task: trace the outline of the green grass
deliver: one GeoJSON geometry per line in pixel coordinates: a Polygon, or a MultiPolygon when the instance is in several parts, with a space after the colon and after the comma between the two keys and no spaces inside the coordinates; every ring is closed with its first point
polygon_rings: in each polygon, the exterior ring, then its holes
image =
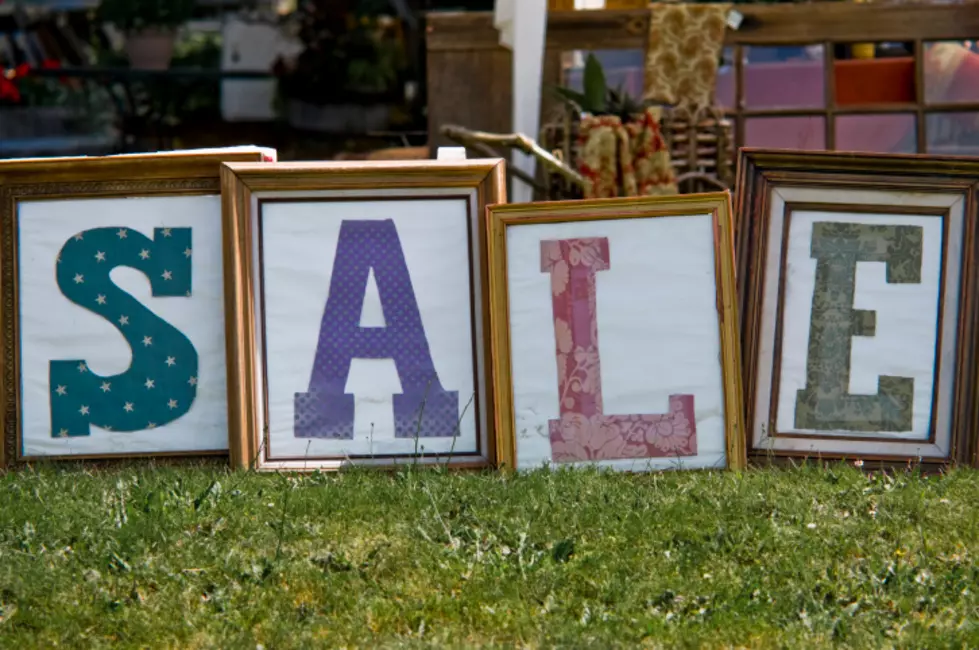
{"type": "Polygon", "coordinates": [[[959,469],[941,477],[864,475],[852,467],[628,475],[583,471],[539,472],[517,476],[410,470],[393,473],[354,471],[336,475],[285,476],[233,473],[216,466],[183,468],[136,465],[107,470],[50,468],[12,472],[0,478],[0,648],[65,647],[282,648],[339,647],[575,647],[926,648],[979,647],[979,473],[959,469]]]}

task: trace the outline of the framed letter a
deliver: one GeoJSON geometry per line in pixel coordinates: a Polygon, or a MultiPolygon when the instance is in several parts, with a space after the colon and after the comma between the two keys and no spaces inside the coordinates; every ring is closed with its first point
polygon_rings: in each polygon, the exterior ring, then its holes
{"type": "Polygon", "coordinates": [[[458,162],[328,163],[261,166],[238,163],[224,167],[223,180],[227,250],[239,272],[231,278],[234,317],[229,322],[232,442],[233,463],[263,469],[334,469],[349,463],[380,465],[415,462],[477,467],[495,464],[494,440],[489,436],[490,401],[486,395],[485,363],[483,224],[486,203],[504,200],[503,161],[475,160],[458,162]]]}

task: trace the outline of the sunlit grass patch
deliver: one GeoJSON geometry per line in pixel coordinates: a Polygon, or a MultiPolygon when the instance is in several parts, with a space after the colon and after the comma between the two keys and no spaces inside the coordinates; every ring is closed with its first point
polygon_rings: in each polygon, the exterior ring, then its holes
{"type": "Polygon", "coordinates": [[[515,476],[410,468],[394,473],[364,471],[296,476],[232,473],[216,465],[180,468],[133,465],[106,470],[48,467],[15,471],[0,477],[0,647],[208,647],[277,648],[411,646],[585,647],[979,647],[979,572],[974,561],[979,549],[979,473],[963,470],[932,478],[910,473],[868,476],[845,464],[829,468],[629,475],[587,471],[542,471],[515,476]]]}

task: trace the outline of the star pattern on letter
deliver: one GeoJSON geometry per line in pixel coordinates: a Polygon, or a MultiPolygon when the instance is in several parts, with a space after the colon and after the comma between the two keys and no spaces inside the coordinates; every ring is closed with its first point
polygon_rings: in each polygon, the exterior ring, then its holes
{"type": "MultiPolygon", "coordinates": [[[[50,435],[63,438],[88,435],[89,425],[109,432],[114,428],[103,422],[106,418],[125,431],[136,430],[145,423],[145,429],[164,428],[159,422],[168,422],[179,413],[185,412],[195,393],[179,386],[182,377],[188,377],[182,372],[155,377],[158,370],[146,370],[144,383],[135,378],[135,387],[125,375],[107,378],[99,376],[82,360],[69,365],[73,376],[54,378],[49,385],[53,407],[57,403],[59,411],[80,419],[53,423],[50,435]],[[147,394],[129,393],[141,383],[147,394]],[[75,422],[84,423],[84,428],[79,430],[75,422]],[[140,416],[135,415],[138,401],[140,416]],[[101,415],[112,411],[113,416],[101,415]],[[160,409],[165,403],[167,411],[160,409]]],[[[62,253],[57,254],[59,281],[63,286],[69,285],[89,309],[112,320],[111,312],[100,308],[108,305],[108,293],[102,272],[116,264],[130,264],[137,258],[148,264],[152,255],[154,273],[171,287],[177,283],[189,285],[187,276],[193,251],[183,229],[159,228],[157,234],[170,240],[159,256],[152,253],[159,250],[142,243],[142,235],[129,237],[129,228],[115,226],[80,244],[73,244],[71,263],[81,263],[78,267],[69,269],[62,264],[62,253]],[[123,252],[120,258],[115,245],[123,252]]],[[[145,319],[137,314],[116,312],[114,323],[132,345],[154,346],[154,350],[145,352],[157,369],[161,359],[167,368],[176,368],[178,349],[170,350],[157,331],[145,327],[145,319]]],[[[181,354],[182,366],[193,373],[197,369],[181,354]]],[[[187,381],[192,388],[198,386],[197,376],[191,376],[187,381]]],[[[83,242],[83,233],[73,235],[74,242],[83,242]]],[[[172,293],[191,296],[191,290],[172,293]]],[[[120,301],[114,299],[112,312],[120,301]]]]}

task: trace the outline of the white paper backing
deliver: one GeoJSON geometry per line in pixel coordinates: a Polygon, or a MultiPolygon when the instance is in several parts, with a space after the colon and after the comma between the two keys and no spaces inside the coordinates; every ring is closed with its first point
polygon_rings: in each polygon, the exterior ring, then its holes
{"type": "Polygon", "coordinates": [[[220,196],[183,196],[19,202],[20,300],[22,390],[22,452],[25,456],[96,455],[223,450],[228,448],[221,216],[220,196]],[[105,319],[69,301],[58,288],[55,273],[56,258],[66,241],[77,233],[91,228],[119,226],[134,230],[152,238],[154,227],[192,228],[192,297],[152,297],[148,278],[141,272],[123,266],[112,271],[111,278],[118,286],[189,337],[199,356],[199,384],[195,401],[188,414],[164,426],[137,432],[111,432],[92,426],[88,437],[51,438],[49,361],[64,359],[84,359],[94,374],[109,375],[124,372],[131,364],[132,352],[120,332],[105,319]]]}
{"type": "MultiPolygon", "coordinates": [[[[920,226],[923,234],[921,284],[887,284],[885,278],[885,264],[881,262],[857,262],[853,308],[876,311],[876,331],[873,337],[854,336],[851,340],[851,370],[849,392],[856,395],[877,395],[879,375],[914,378],[912,430],[903,432],[876,432],[868,435],[915,439],[927,438],[931,429],[932,400],[942,248],[942,219],[935,216],[844,214],[829,212],[794,211],[791,215],[787,256],[780,383],[779,388],[777,425],[779,432],[814,433],[840,436],[842,432],[797,429],[794,424],[797,391],[805,387],[811,311],[817,261],[810,256],[813,223],[832,222],[920,226]]],[[[860,435],[847,431],[845,435],[860,435]]]]}
{"type": "MultiPolygon", "coordinates": [[[[269,458],[297,457],[310,458],[411,454],[418,450],[426,454],[475,452],[477,437],[475,400],[467,406],[474,394],[472,298],[467,203],[461,198],[440,199],[319,201],[263,203],[263,239],[266,357],[268,384],[269,458]],[[435,368],[444,389],[459,391],[461,421],[457,438],[394,439],[392,396],[401,390],[394,360],[354,359],[345,390],[355,396],[354,440],[307,439],[294,437],[294,394],[308,391],[324,308],[327,300],[340,228],[344,219],[369,220],[394,219],[435,368]]],[[[369,281],[361,323],[366,327],[385,322],[375,284],[369,281]]]]}
{"type": "Polygon", "coordinates": [[[629,471],[726,466],[723,382],[717,309],[712,217],[708,215],[509,226],[507,233],[507,261],[517,468],[533,468],[552,461],[547,421],[560,417],[550,275],[541,271],[540,241],[581,237],[608,237],[611,268],[596,274],[599,349],[605,414],[667,413],[670,394],[694,394],[698,452],[694,457],[598,461],[595,465],[629,471]]]}

